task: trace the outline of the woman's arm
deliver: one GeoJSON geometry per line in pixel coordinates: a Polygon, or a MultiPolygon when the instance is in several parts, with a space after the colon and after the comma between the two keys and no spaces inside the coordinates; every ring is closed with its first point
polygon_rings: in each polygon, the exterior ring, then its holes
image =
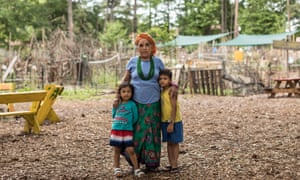
{"type": "Polygon", "coordinates": [[[128,82],[129,83],[131,79],[131,74],[129,70],[126,70],[126,71],[122,79],[122,82],[128,82]]]}
{"type": "Polygon", "coordinates": [[[174,96],[169,95],[170,99],[171,107],[171,117],[170,122],[167,128],[167,132],[170,133],[172,133],[174,130],[174,124],[176,119],[177,109],[177,93],[176,96],[172,95],[174,96]]]}
{"type": "MultiPolygon", "coordinates": [[[[127,82],[129,83],[131,79],[131,75],[129,70],[126,70],[126,71],[122,79],[122,82],[120,83],[127,82]]],[[[117,108],[119,104],[121,99],[120,100],[120,96],[118,92],[117,93],[113,102],[113,107],[116,108],[117,108]]]]}
{"type": "Polygon", "coordinates": [[[172,83],[169,91],[169,96],[171,97],[175,97],[177,100],[178,92],[178,86],[176,84],[172,83]]]}

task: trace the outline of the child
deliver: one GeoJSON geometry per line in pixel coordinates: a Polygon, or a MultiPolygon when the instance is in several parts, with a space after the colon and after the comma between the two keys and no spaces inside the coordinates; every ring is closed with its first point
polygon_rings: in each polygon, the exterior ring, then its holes
{"type": "Polygon", "coordinates": [[[126,83],[122,83],[118,89],[118,94],[120,98],[120,103],[117,98],[113,104],[112,115],[113,119],[112,123],[112,127],[110,139],[110,145],[114,147],[114,174],[116,177],[120,177],[123,175],[120,166],[120,155],[121,151],[125,149],[129,156],[133,166],[134,171],[134,175],[138,177],[142,176],[145,173],[140,170],[138,166],[137,156],[134,151],[133,136],[133,124],[136,123],[138,117],[138,113],[136,105],[131,99],[133,95],[133,85],[126,83]]]}
{"type": "Polygon", "coordinates": [[[179,143],[183,141],[183,126],[181,118],[181,112],[180,114],[179,104],[177,100],[177,96],[170,96],[169,90],[172,85],[172,73],[169,69],[165,69],[160,71],[159,76],[159,84],[162,89],[161,96],[161,107],[162,115],[161,120],[162,138],[162,142],[167,142],[167,146],[168,158],[170,166],[165,167],[172,172],[179,172],[177,160],[179,155],[179,143]]]}

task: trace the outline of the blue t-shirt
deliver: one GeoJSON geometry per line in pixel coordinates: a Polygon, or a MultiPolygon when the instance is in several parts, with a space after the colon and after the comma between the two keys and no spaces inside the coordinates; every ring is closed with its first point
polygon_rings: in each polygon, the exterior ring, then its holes
{"type": "MultiPolygon", "coordinates": [[[[152,57],[154,62],[154,75],[151,79],[147,80],[142,80],[138,75],[137,70],[137,66],[138,56],[134,57],[132,57],[127,64],[126,69],[130,72],[131,76],[131,83],[134,87],[134,94],[133,99],[137,102],[141,104],[148,104],[153,103],[159,101],[160,97],[160,87],[158,81],[159,74],[160,70],[164,69],[164,65],[161,59],[155,56],[152,57]]],[[[147,77],[150,69],[150,61],[141,61],[141,63],[142,71],[145,77],[147,77]]]]}
{"type": "Polygon", "coordinates": [[[129,102],[119,104],[118,108],[113,108],[112,111],[112,119],[113,117],[112,125],[112,129],[115,130],[125,130],[132,131],[133,129],[133,125],[137,122],[138,116],[138,112],[136,104],[132,100],[128,101],[129,102]]]}

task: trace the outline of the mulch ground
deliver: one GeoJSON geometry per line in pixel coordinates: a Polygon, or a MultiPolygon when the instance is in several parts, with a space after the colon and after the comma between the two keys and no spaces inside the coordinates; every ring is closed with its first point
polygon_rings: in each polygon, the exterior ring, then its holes
{"type": "MultiPolygon", "coordinates": [[[[246,97],[225,97],[194,95],[179,95],[184,124],[184,131],[185,141],[180,146],[180,172],[175,174],[164,172],[147,173],[142,179],[249,179],[300,179],[300,98],[282,97],[269,99],[266,94],[246,97]]],[[[0,179],[115,179],[112,175],[113,171],[112,149],[108,144],[111,125],[111,113],[112,95],[101,95],[85,101],[72,101],[61,98],[54,104],[54,109],[61,118],[61,122],[55,124],[45,123],[42,127],[42,132],[38,135],[20,135],[24,122],[22,118],[16,119],[0,119],[0,179]]],[[[123,179],[134,179],[125,160],[121,158],[121,166],[126,173],[123,179]]],[[[163,143],[161,166],[167,165],[166,145],[163,143]]]]}

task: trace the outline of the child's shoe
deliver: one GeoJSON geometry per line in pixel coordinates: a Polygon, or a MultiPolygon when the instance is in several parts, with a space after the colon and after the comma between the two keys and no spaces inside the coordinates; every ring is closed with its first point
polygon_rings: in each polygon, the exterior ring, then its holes
{"type": "Polygon", "coordinates": [[[144,173],[141,169],[138,169],[134,170],[134,175],[137,177],[141,177],[145,174],[144,173]]]}
{"type": "Polygon", "coordinates": [[[119,168],[115,168],[114,171],[114,176],[119,178],[123,176],[123,173],[121,169],[119,168]]]}

